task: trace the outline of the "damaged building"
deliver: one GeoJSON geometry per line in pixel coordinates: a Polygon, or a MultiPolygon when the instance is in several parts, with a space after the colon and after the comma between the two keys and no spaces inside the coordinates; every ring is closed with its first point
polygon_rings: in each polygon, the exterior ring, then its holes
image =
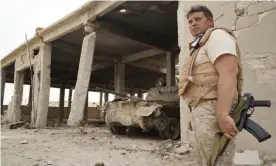
{"type": "MultiPolygon", "coordinates": [[[[248,132],[243,132],[237,137],[238,148],[254,149],[276,154],[275,136],[276,132],[274,120],[276,116],[275,108],[276,94],[276,51],[275,43],[276,35],[276,2],[247,1],[217,2],[153,1],[92,1],[87,3],[80,8],[46,28],[37,30],[37,34],[25,43],[16,48],[1,60],[1,113],[3,113],[3,100],[5,96],[5,83],[14,83],[14,88],[12,100],[8,108],[7,114],[10,122],[19,122],[22,118],[21,105],[22,101],[23,85],[31,85],[29,114],[31,115],[31,124],[37,127],[46,127],[49,114],[49,96],[51,87],[60,88],[60,99],[58,113],[58,118],[60,122],[66,119],[68,126],[77,126],[82,120],[87,118],[88,105],[87,100],[88,91],[97,91],[96,86],[118,92],[132,95],[136,93],[140,97],[155,85],[157,79],[164,78],[167,86],[175,85],[175,65],[179,64],[179,74],[183,63],[183,56],[188,53],[188,44],[192,39],[187,27],[186,13],[190,6],[199,3],[207,5],[213,13],[216,20],[215,26],[223,26],[233,30],[240,45],[245,75],[244,92],[251,92],[256,99],[271,100],[272,104],[271,108],[257,108],[252,118],[256,122],[272,134],[272,139],[260,144],[248,132]],[[64,90],[69,88],[72,99],[72,88],[75,92],[71,102],[69,98],[69,112],[65,112],[64,99],[64,90]]],[[[183,143],[192,141],[188,129],[189,112],[184,102],[180,99],[181,139],[183,143]]],[[[107,102],[107,93],[101,93],[105,98],[107,102]]]]}

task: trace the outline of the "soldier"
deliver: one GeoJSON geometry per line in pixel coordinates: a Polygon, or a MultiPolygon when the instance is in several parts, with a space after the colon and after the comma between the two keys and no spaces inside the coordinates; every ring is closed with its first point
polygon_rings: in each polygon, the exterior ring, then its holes
{"type": "Polygon", "coordinates": [[[224,154],[221,156],[217,165],[225,166],[229,166],[233,165],[233,159],[235,151],[235,147],[234,138],[238,132],[233,119],[229,115],[232,103],[240,97],[240,86],[241,78],[238,77],[241,72],[240,69],[240,63],[239,50],[234,36],[232,32],[224,28],[214,28],[214,22],[212,13],[206,6],[200,5],[196,5],[191,7],[187,14],[187,18],[190,32],[195,39],[190,45],[190,55],[179,55],[181,56],[185,56],[185,60],[182,73],[180,73],[179,94],[191,109],[191,126],[193,131],[197,150],[198,162],[200,166],[206,166],[211,154],[214,141],[214,137],[217,132],[223,132],[226,137],[231,140],[224,154]]]}

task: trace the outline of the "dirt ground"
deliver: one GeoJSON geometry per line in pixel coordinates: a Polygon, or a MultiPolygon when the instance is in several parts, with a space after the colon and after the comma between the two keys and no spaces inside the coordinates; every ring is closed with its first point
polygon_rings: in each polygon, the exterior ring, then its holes
{"type": "Polygon", "coordinates": [[[188,154],[181,154],[177,153],[172,150],[179,146],[179,141],[165,141],[156,137],[139,134],[126,135],[122,136],[112,135],[105,126],[98,126],[92,125],[81,128],[71,128],[65,127],[42,129],[30,129],[20,128],[11,130],[8,125],[1,125],[1,166],[44,166],[48,165],[59,166],[93,166],[97,163],[104,163],[105,166],[164,166],[169,165],[178,166],[195,165],[194,155],[192,151],[188,154]]]}
{"type": "MultiPolygon", "coordinates": [[[[81,128],[57,127],[51,127],[44,129],[27,129],[23,127],[15,129],[9,129],[9,125],[3,124],[1,127],[1,166],[93,166],[97,163],[101,166],[100,162],[107,166],[196,166],[195,153],[192,147],[185,153],[178,153],[183,152],[181,148],[186,149],[181,146],[179,141],[163,140],[160,139],[156,136],[151,136],[141,133],[134,133],[126,135],[114,135],[110,133],[105,125],[92,124],[81,128]]],[[[266,156],[262,161],[262,166],[276,166],[276,156],[266,156]]]]}

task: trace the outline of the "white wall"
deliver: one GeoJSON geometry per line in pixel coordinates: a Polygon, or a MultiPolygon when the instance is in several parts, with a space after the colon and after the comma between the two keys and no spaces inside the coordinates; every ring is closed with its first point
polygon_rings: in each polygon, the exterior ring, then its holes
{"type": "MultiPolygon", "coordinates": [[[[264,153],[269,153],[276,154],[276,2],[252,2],[248,1],[238,2],[226,2],[224,1],[220,2],[206,1],[201,2],[189,1],[179,1],[182,13],[178,12],[181,16],[179,26],[179,41],[180,47],[184,50],[192,39],[187,27],[186,17],[184,16],[191,5],[198,4],[203,4],[208,6],[213,13],[215,19],[223,14],[224,15],[215,22],[215,26],[222,26],[234,30],[238,42],[241,50],[242,61],[244,68],[245,79],[244,86],[244,92],[252,93],[256,99],[263,100],[271,100],[273,105],[269,108],[256,108],[255,112],[251,119],[258,123],[272,135],[272,138],[266,142],[260,143],[250,134],[246,131],[242,131],[237,138],[237,149],[242,149],[259,150],[260,154],[264,153]]],[[[187,48],[186,51],[181,51],[180,56],[180,71],[182,63],[183,56],[187,55],[187,48]]],[[[185,127],[183,124],[181,128],[185,127]]]]}

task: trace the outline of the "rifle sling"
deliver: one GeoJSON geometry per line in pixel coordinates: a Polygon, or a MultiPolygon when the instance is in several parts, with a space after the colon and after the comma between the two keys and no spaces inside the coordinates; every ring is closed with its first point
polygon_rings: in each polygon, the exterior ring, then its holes
{"type": "MultiPolygon", "coordinates": [[[[224,152],[227,146],[230,141],[230,140],[227,139],[222,132],[219,132],[215,134],[213,145],[212,153],[207,163],[208,166],[215,166],[219,158],[224,152]]],[[[241,99],[231,115],[231,116],[237,125],[240,119],[241,113],[245,108],[245,102],[242,97],[241,99]]]]}

